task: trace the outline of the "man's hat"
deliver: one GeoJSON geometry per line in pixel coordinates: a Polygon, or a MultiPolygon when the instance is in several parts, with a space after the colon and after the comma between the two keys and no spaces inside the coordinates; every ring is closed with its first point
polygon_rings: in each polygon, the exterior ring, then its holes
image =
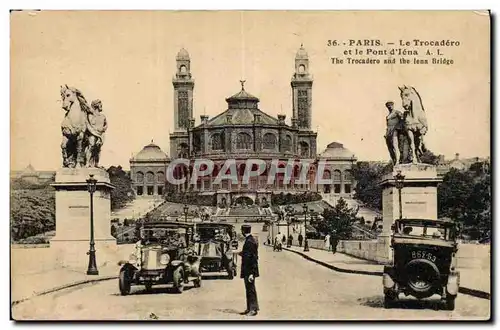
{"type": "Polygon", "coordinates": [[[394,102],[393,101],[389,101],[385,103],[385,106],[392,105],[394,105],[394,102]]]}
{"type": "Polygon", "coordinates": [[[251,231],[251,226],[247,224],[245,224],[241,226],[241,230],[246,233],[250,233],[251,231]]]}

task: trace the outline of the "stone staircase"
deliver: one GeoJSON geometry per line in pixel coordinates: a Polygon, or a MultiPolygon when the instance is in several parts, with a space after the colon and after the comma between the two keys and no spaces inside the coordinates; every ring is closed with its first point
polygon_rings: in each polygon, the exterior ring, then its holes
{"type": "Polygon", "coordinates": [[[111,213],[111,219],[119,219],[119,222],[123,222],[125,218],[126,219],[136,219],[140,218],[144,216],[149,212],[160,206],[164,201],[164,200],[160,198],[150,197],[140,197],[135,199],[123,208],[119,210],[115,211],[111,213]]]}

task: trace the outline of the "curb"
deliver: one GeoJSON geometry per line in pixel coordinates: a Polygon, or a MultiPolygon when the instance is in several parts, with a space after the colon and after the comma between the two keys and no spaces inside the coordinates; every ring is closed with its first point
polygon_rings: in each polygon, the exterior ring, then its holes
{"type": "MultiPolygon", "coordinates": [[[[332,270],[343,273],[355,274],[375,276],[382,276],[384,272],[374,272],[370,271],[354,270],[341,268],[331,265],[319,260],[313,258],[301,252],[297,251],[284,247],[283,246],[283,250],[295,253],[301,256],[306,259],[316,263],[332,270]]],[[[465,287],[459,287],[459,293],[464,294],[483,299],[491,300],[491,294],[487,292],[479,290],[469,288],[465,287]]]]}
{"type": "Polygon", "coordinates": [[[118,276],[114,275],[110,276],[104,276],[97,278],[93,279],[89,279],[77,281],[67,284],[46,290],[38,292],[36,292],[32,295],[28,297],[22,299],[16,300],[11,302],[11,307],[13,307],[18,304],[29,300],[33,298],[41,296],[66,289],[77,286],[90,283],[94,283],[118,278],[118,276]]]}

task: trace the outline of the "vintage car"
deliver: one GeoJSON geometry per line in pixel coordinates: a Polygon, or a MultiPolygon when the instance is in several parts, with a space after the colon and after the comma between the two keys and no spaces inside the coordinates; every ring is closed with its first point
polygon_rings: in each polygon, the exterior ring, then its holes
{"type": "Polygon", "coordinates": [[[135,252],[130,255],[129,260],[123,260],[118,263],[122,266],[119,275],[119,288],[122,295],[129,295],[132,285],[145,285],[146,290],[150,290],[153,285],[168,284],[172,283],[175,290],[179,293],[183,292],[184,285],[192,281],[195,287],[201,287],[201,274],[199,270],[200,259],[195,250],[193,241],[194,225],[179,222],[152,221],[143,223],[140,229],[140,241],[136,243],[135,252]]]}
{"type": "Polygon", "coordinates": [[[393,251],[392,265],[384,267],[383,277],[384,295],[384,308],[392,308],[400,293],[413,296],[420,300],[436,294],[441,296],[441,300],[446,310],[454,310],[459,287],[459,273],[456,268],[458,245],[456,239],[458,230],[455,223],[449,220],[415,219],[401,219],[395,221],[392,227],[391,247],[393,251]]]}
{"type": "Polygon", "coordinates": [[[196,239],[197,253],[201,256],[200,268],[202,273],[209,272],[227,272],[229,279],[233,279],[237,272],[236,254],[232,251],[238,248],[238,243],[235,230],[233,225],[225,223],[200,223],[196,225],[196,239]]]}

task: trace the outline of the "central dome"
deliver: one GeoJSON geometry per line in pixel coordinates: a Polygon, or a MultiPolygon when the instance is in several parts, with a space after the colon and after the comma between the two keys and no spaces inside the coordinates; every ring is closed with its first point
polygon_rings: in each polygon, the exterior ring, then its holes
{"type": "Polygon", "coordinates": [[[139,161],[161,161],[168,160],[168,156],[162,151],[160,147],[155,144],[154,144],[152,140],[151,143],[145,146],[134,158],[134,160],[139,161]]]}
{"type": "Polygon", "coordinates": [[[331,142],[327,147],[325,151],[319,155],[320,158],[325,159],[356,159],[356,157],[354,153],[348,149],[344,147],[342,143],[335,142],[331,142]]]}

